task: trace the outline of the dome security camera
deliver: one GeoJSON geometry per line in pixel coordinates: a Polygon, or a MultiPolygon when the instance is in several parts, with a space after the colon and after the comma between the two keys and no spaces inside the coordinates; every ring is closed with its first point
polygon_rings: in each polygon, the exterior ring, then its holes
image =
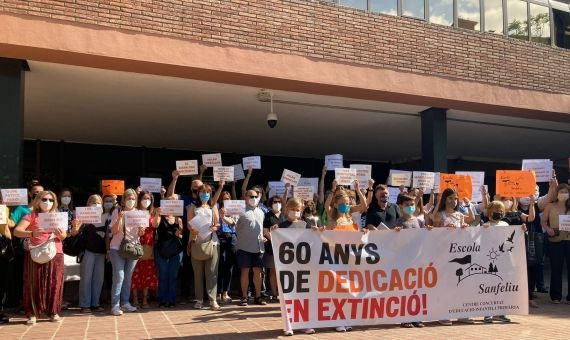
{"type": "Polygon", "coordinates": [[[276,127],[278,120],[278,118],[276,114],[272,111],[267,115],[267,123],[269,127],[273,129],[274,128],[276,127]]]}

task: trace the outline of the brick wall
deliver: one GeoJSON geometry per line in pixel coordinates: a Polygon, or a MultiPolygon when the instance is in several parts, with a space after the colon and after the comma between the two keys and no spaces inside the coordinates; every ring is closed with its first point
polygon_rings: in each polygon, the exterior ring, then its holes
{"type": "Polygon", "coordinates": [[[38,16],[194,40],[300,55],[337,62],[353,63],[449,77],[550,92],[570,94],[570,51],[481,33],[429,24],[418,20],[364,12],[359,10],[334,6],[323,1],[307,0],[128,0],[87,1],[79,0],[31,0],[0,0],[0,11],[38,16]]]}

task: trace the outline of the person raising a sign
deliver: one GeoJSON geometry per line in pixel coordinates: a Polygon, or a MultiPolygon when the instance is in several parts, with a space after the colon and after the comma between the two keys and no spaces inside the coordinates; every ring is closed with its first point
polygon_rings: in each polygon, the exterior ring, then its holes
{"type": "MultiPolygon", "coordinates": [[[[366,198],[360,190],[359,182],[355,179],[354,184],[355,191],[358,196],[359,204],[357,205],[351,205],[350,197],[348,192],[342,188],[336,188],[333,195],[329,195],[325,203],[327,214],[327,224],[326,229],[331,230],[341,230],[358,231],[358,222],[353,220],[352,215],[353,212],[362,211],[366,211],[367,207],[367,203],[366,198]]],[[[333,182],[333,187],[335,186],[335,182],[333,182]]]]}
{"type": "MultiPolygon", "coordinates": [[[[465,216],[459,211],[459,201],[457,192],[451,188],[446,188],[442,193],[435,212],[434,211],[433,217],[434,227],[459,228],[464,228],[470,226],[464,220],[465,216]]],[[[471,216],[473,213],[471,209],[468,209],[468,212],[471,216]]]]}
{"type": "Polygon", "coordinates": [[[56,252],[50,260],[41,264],[33,261],[30,252],[26,252],[23,272],[24,284],[24,307],[28,319],[27,324],[32,325],[36,323],[36,318],[45,312],[52,322],[59,322],[63,295],[64,269],[64,260],[62,242],[67,237],[66,226],[57,226],[53,229],[45,230],[40,229],[39,213],[54,213],[58,211],[57,198],[52,191],[42,191],[36,195],[32,203],[32,211],[19,222],[14,231],[15,236],[21,238],[28,238],[29,247],[38,247],[46,245],[50,242],[54,242],[56,252]]]}

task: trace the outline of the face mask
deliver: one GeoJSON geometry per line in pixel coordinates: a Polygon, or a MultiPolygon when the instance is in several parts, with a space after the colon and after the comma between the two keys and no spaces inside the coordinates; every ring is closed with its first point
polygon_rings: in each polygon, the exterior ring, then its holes
{"type": "Polygon", "coordinates": [[[130,199],[126,201],[126,208],[128,209],[132,209],[135,207],[136,201],[134,199],[130,199]]]}
{"type": "Polygon", "coordinates": [[[151,202],[150,200],[142,200],[141,202],[141,206],[145,209],[146,209],[150,206],[151,202]]]}
{"type": "Polygon", "coordinates": [[[519,203],[523,206],[529,206],[531,202],[531,199],[527,197],[524,197],[519,199],[519,203]]]}
{"type": "Polygon", "coordinates": [[[558,201],[564,202],[569,199],[569,194],[567,193],[558,193],[557,197],[558,199],[558,201]]]}
{"type": "Polygon", "coordinates": [[[289,219],[293,220],[298,219],[300,218],[301,214],[299,211],[289,211],[288,214],[289,219]]]}
{"type": "Polygon", "coordinates": [[[492,219],[496,221],[497,221],[501,220],[502,216],[502,213],[500,212],[493,212],[492,215],[492,219]]]}
{"type": "Polygon", "coordinates": [[[281,203],[275,203],[272,205],[272,209],[274,213],[276,213],[280,211],[281,211],[282,207],[281,203]]]}
{"type": "Polygon", "coordinates": [[[103,205],[104,209],[107,210],[111,210],[109,209],[113,208],[114,204],[111,202],[105,202],[103,205]]]}
{"type": "Polygon", "coordinates": [[[338,211],[341,213],[345,214],[349,212],[350,210],[350,205],[345,203],[343,203],[338,205],[338,211]]]}
{"type": "Polygon", "coordinates": [[[199,194],[200,198],[200,200],[204,203],[205,203],[209,201],[211,196],[210,195],[209,193],[205,193],[203,192],[199,194]]]}
{"type": "Polygon", "coordinates": [[[259,203],[259,199],[257,198],[249,198],[248,201],[248,205],[250,205],[252,207],[257,207],[258,203],[259,203]]]}
{"type": "Polygon", "coordinates": [[[95,203],[90,205],[92,207],[96,207],[100,208],[103,206],[101,204],[95,203]]]}
{"type": "Polygon", "coordinates": [[[65,196],[67,197],[62,197],[61,200],[62,204],[67,205],[69,205],[71,202],[71,197],[65,196]]]}
{"type": "Polygon", "coordinates": [[[42,211],[49,211],[51,210],[53,206],[53,202],[41,202],[40,205],[40,209],[41,207],[42,211]]]}
{"type": "Polygon", "coordinates": [[[409,215],[413,215],[415,212],[415,206],[405,206],[407,207],[403,207],[405,208],[403,209],[405,213],[409,215]]]}
{"type": "Polygon", "coordinates": [[[506,210],[510,210],[512,206],[513,202],[512,204],[512,201],[508,200],[510,201],[503,201],[503,205],[504,204],[506,210]]]}

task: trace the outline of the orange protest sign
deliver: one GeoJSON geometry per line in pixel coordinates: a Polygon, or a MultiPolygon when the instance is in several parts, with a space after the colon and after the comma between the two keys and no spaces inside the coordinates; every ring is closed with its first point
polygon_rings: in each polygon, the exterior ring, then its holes
{"type": "Polygon", "coordinates": [[[536,186],[536,176],[533,170],[496,170],[496,194],[506,197],[513,197],[517,198],[524,197],[528,197],[535,194],[536,186]]]}
{"type": "Polygon", "coordinates": [[[457,192],[460,199],[467,198],[471,201],[473,188],[472,185],[472,177],[464,175],[448,174],[440,173],[440,193],[442,193],[445,189],[450,188],[454,189],[457,192]]]}
{"type": "Polygon", "coordinates": [[[103,195],[123,195],[125,190],[125,186],[124,181],[120,180],[102,180],[101,183],[101,190],[103,195]]]}

